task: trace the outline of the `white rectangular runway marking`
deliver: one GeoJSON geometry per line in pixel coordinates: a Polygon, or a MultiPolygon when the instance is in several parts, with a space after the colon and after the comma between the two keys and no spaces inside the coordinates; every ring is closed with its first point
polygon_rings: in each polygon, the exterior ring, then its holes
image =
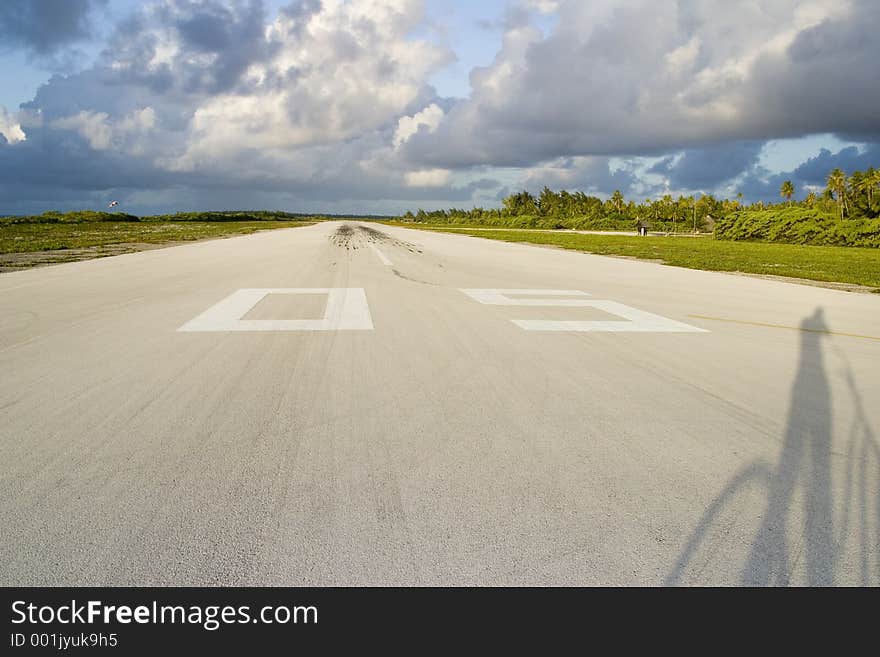
{"type": "Polygon", "coordinates": [[[371,249],[375,252],[381,261],[385,266],[393,266],[393,264],[386,256],[378,247],[371,243],[369,245],[371,249]]]}
{"type": "Polygon", "coordinates": [[[179,328],[180,332],[273,331],[324,331],[347,330],[373,330],[373,326],[370,311],[363,288],[249,288],[238,290],[179,328]],[[245,320],[241,319],[268,294],[326,294],[328,298],[323,319],[277,320],[245,320]]]}
{"type": "Polygon", "coordinates": [[[461,291],[481,303],[488,305],[531,306],[585,306],[590,304],[587,299],[549,299],[545,298],[527,299],[513,299],[506,295],[523,295],[549,297],[556,296],[577,297],[590,297],[590,294],[577,290],[527,289],[462,289],[461,291]]]}
{"type": "Polygon", "coordinates": [[[551,298],[513,299],[506,295],[541,295],[545,297],[574,296],[590,296],[586,293],[578,290],[477,289],[462,289],[461,291],[481,303],[488,305],[527,306],[549,306],[591,307],[622,318],[622,321],[611,320],[593,321],[567,320],[511,320],[514,324],[528,331],[626,332],[708,332],[707,330],[634,308],[614,301],[591,299],[558,299],[551,298]]]}

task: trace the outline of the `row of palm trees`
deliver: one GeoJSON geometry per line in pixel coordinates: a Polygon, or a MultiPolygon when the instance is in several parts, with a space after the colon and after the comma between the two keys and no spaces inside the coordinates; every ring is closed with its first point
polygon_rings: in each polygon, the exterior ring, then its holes
{"type": "MultiPolygon", "coordinates": [[[[826,180],[826,188],[823,196],[829,200],[834,200],[841,220],[850,210],[854,197],[862,196],[866,202],[866,208],[869,214],[874,214],[875,198],[880,200],[880,195],[874,195],[880,188],[880,170],[871,167],[864,172],[856,171],[849,179],[845,172],[838,168],[833,169],[829,174],[826,180]]],[[[796,190],[791,180],[785,180],[780,187],[780,195],[791,205],[796,190]]],[[[812,207],[818,202],[819,198],[812,190],[806,198],[804,202],[807,207],[812,207]]]]}

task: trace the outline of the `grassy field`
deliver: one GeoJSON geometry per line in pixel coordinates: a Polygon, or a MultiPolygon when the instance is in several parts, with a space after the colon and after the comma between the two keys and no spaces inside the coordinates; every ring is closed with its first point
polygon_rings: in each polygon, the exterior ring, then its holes
{"type": "Polygon", "coordinates": [[[308,222],[294,221],[258,221],[252,222],[114,222],[16,224],[0,225],[0,253],[23,253],[39,251],[96,247],[125,243],[141,243],[151,244],[194,240],[252,233],[261,230],[308,225],[308,222]]]}
{"type": "Polygon", "coordinates": [[[880,249],[870,248],[795,245],[768,243],[723,241],[706,238],[699,239],[680,237],[640,237],[515,230],[478,230],[430,226],[394,222],[399,226],[469,235],[497,240],[553,246],[603,255],[624,256],[661,262],[665,264],[695,269],[791,277],[823,282],[857,285],[880,288],[880,249]]]}
{"type": "Polygon", "coordinates": [[[0,271],[14,270],[47,264],[53,264],[114,255],[142,250],[156,245],[221,237],[249,234],[257,231],[311,225],[313,221],[294,220],[230,221],[93,221],[74,223],[15,223],[0,221],[0,271]]]}

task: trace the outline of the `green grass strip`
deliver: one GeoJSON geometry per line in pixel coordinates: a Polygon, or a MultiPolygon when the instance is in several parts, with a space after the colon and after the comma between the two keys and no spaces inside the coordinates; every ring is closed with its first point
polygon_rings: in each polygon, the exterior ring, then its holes
{"type": "Polygon", "coordinates": [[[669,237],[639,237],[608,235],[589,235],[565,232],[548,232],[516,230],[476,230],[395,223],[410,228],[447,232],[503,241],[553,246],[600,255],[621,256],[661,262],[665,264],[693,269],[791,277],[824,282],[843,283],[880,288],[880,249],[867,248],[724,241],[707,238],[669,237]]]}

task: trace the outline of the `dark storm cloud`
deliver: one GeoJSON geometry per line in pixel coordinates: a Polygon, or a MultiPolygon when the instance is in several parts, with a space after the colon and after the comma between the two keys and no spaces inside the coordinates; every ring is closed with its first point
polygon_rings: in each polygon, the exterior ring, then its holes
{"type": "Polygon", "coordinates": [[[251,63],[264,59],[270,51],[264,36],[265,14],[262,0],[237,0],[231,4],[218,0],[180,0],[176,2],[157,6],[130,17],[112,37],[104,57],[112,58],[125,81],[139,80],[158,93],[174,88],[190,93],[218,93],[229,89],[239,82],[243,73],[251,63]],[[175,50],[164,53],[171,43],[175,50]]]}
{"type": "Polygon", "coordinates": [[[784,181],[789,180],[795,185],[795,199],[803,199],[807,193],[802,183],[793,176],[792,172],[774,173],[760,168],[756,168],[744,174],[739,180],[736,186],[736,192],[742,193],[744,202],[748,203],[761,201],[773,203],[781,201],[780,188],[784,181]]]}
{"type": "Polygon", "coordinates": [[[860,149],[854,146],[846,147],[835,153],[823,148],[816,156],[811,157],[790,171],[774,173],[757,166],[745,172],[737,187],[748,201],[778,202],[780,198],[779,189],[784,181],[789,180],[794,184],[796,191],[795,198],[802,199],[807,195],[810,187],[824,189],[829,172],[835,168],[840,168],[847,174],[852,174],[855,170],[863,171],[872,166],[876,168],[880,162],[880,143],[868,143],[860,149]]]}
{"type": "Polygon", "coordinates": [[[806,184],[825,185],[828,173],[835,168],[839,168],[848,174],[858,170],[863,171],[870,167],[880,167],[880,143],[871,143],[860,149],[854,146],[847,147],[838,152],[833,154],[828,149],[821,149],[820,153],[804,162],[792,172],[795,177],[806,184]]]}
{"type": "Polygon", "coordinates": [[[73,42],[89,38],[91,12],[96,8],[106,4],[106,0],[1,0],[0,5],[0,50],[22,48],[36,55],[51,55],[59,49],[73,42]]]}
{"type": "Polygon", "coordinates": [[[39,186],[50,189],[78,190],[83,191],[107,189],[113,187],[130,187],[153,188],[174,183],[174,176],[168,172],[155,169],[150,162],[121,153],[108,150],[96,154],[85,138],[76,133],[56,131],[40,127],[28,129],[27,140],[14,145],[0,146],[0,177],[8,195],[19,194],[21,188],[39,186]]]}
{"type": "Polygon", "coordinates": [[[718,144],[684,151],[678,158],[671,156],[664,158],[648,170],[648,172],[663,175],[668,181],[671,187],[677,189],[702,189],[711,190],[723,183],[734,178],[752,168],[758,161],[764,142],[754,141],[718,144]]]}
{"type": "Polygon", "coordinates": [[[830,19],[800,33],[783,55],[764,57],[756,64],[751,98],[753,111],[747,117],[746,121],[757,126],[767,124],[774,129],[774,136],[829,132],[837,132],[859,141],[876,140],[880,133],[880,42],[877,38],[877,27],[880,23],[880,3],[875,0],[857,0],[852,11],[830,19]]]}

